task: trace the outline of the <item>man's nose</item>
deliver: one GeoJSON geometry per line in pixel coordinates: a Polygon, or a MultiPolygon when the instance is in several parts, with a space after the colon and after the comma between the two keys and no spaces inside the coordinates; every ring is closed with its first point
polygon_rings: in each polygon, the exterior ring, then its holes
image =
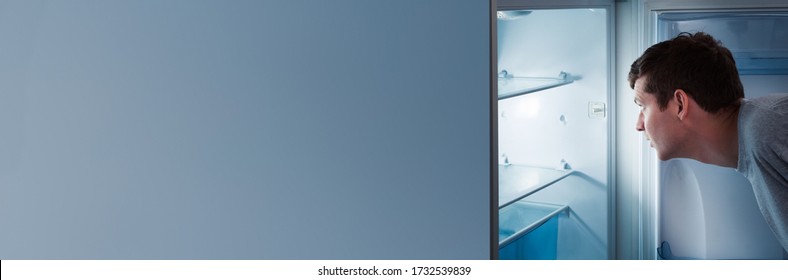
{"type": "Polygon", "coordinates": [[[640,112],[637,120],[635,129],[638,131],[642,131],[641,132],[645,130],[643,119],[643,114],[644,113],[640,112]]]}

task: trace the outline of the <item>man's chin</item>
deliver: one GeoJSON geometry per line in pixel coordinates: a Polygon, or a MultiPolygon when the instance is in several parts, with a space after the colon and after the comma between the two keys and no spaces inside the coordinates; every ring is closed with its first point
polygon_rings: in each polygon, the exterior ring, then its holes
{"type": "Polygon", "coordinates": [[[656,153],[658,159],[662,161],[665,161],[676,158],[675,156],[668,155],[663,153],[659,153],[661,152],[655,149],[656,153]]]}

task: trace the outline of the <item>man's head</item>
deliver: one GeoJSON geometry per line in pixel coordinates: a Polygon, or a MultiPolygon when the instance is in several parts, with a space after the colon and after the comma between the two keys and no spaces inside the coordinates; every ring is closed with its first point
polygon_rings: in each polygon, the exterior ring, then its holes
{"type": "Polygon", "coordinates": [[[682,89],[691,97],[706,111],[710,113],[715,113],[720,110],[738,104],[739,99],[744,97],[743,89],[732,53],[718,41],[706,33],[699,32],[694,34],[683,33],[673,39],[656,44],[647,49],[642,56],[633,62],[628,78],[630,85],[633,89],[637,79],[647,76],[649,77],[644,89],[656,97],[663,111],[675,90],[682,89]]]}
{"type": "Polygon", "coordinates": [[[631,87],[635,90],[635,101],[641,108],[636,130],[645,132],[657,152],[660,159],[665,160],[676,157],[684,157],[687,151],[681,150],[688,148],[684,144],[695,139],[689,139],[692,134],[684,124],[687,106],[695,106],[709,114],[716,114],[731,108],[736,108],[744,96],[743,89],[733,57],[730,51],[709,35],[700,32],[695,34],[683,33],[673,39],[656,44],[649,48],[632,64],[628,79],[631,87]]]}

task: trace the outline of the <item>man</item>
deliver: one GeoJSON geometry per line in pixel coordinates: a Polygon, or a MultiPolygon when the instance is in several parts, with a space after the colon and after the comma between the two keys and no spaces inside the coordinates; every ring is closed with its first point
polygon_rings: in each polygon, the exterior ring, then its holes
{"type": "Polygon", "coordinates": [[[628,79],[631,87],[635,90],[635,103],[642,108],[635,129],[644,132],[661,161],[676,158],[690,158],[704,163],[733,168],[744,175],[751,183],[760,209],[766,221],[785,250],[788,251],[788,94],[770,96],[753,99],[745,99],[742,85],[731,52],[708,34],[700,32],[695,34],[683,33],[673,39],[659,43],[649,48],[632,64],[628,79]]]}

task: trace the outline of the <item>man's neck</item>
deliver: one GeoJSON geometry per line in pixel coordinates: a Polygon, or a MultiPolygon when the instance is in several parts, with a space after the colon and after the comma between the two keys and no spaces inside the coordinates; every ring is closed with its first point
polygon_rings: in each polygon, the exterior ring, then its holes
{"type": "Polygon", "coordinates": [[[698,129],[699,146],[693,158],[702,162],[725,167],[736,168],[738,164],[738,124],[739,106],[735,108],[721,111],[714,114],[707,114],[698,129]]]}

